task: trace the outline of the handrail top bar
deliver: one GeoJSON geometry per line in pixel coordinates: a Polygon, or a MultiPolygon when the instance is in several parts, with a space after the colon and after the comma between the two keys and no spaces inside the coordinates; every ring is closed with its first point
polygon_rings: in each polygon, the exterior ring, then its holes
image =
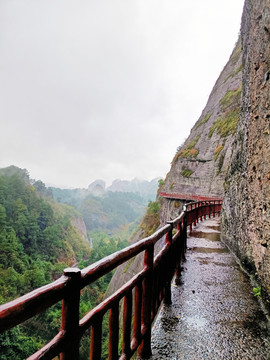
{"type": "Polygon", "coordinates": [[[69,278],[66,276],[62,275],[62,276],[53,282],[45,285],[34,290],[26,294],[7,303],[0,305],[0,317],[3,310],[4,312],[6,308],[15,307],[19,306],[21,304],[26,304],[34,299],[36,300],[37,298],[45,296],[48,292],[53,291],[62,290],[68,282],[69,278]]]}
{"type": "MultiPolygon", "coordinates": [[[[143,239],[133,244],[98,261],[81,270],[81,274],[82,280],[81,286],[82,288],[88,284],[96,280],[99,276],[104,275],[109,272],[117,266],[135,256],[144,250],[151,245],[153,245],[159,240],[168,232],[169,228],[177,225],[183,218],[187,209],[188,205],[183,207],[183,210],[179,216],[175,219],[169,222],[150,236],[143,239]]],[[[222,202],[222,200],[209,200],[209,202],[222,202]]],[[[206,201],[200,201],[191,204],[201,203],[206,201]]]]}
{"type": "Polygon", "coordinates": [[[197,212],[197,207],[193,208],[194,204],[199,204],[203,207],[209,205],[209,209],[213,206],[222,204],[222,199],[201,200],[184,205],[182,211],[179,216],[166,224],[151,235],[142,239],[135,243],[96,262],[81,270],[73,268],[66,269],[65,274],[53,282],[36,289],[16,299],[4,304],[0,305],[0,333],[44,311],[65,297],[69,288],[72,283],[72,274],[80,272],[79,283],[80,290],[111,271],[120,265],[139,254],[150,249],[171,230],[184,220],[186,215],[193,211],[197,212]]]}
{"type": "Polygon", "coordinates": [[[110,303],[111,303],[120,299],[118,298],[124,297],[124,296],[129,290],[131,286],[141,281],[145,272],[145,270],[143,269],[129,280],[122,286],[111,295],[107,298],[106,298],[99,304],[94,308],[87,313],[79,322],[79,325],[82,331],[86,331],[84,329],[86,325],[97,313],[101,311],[105,312],[110,307],[110,303]]]}
{"type": "Polygon", "coordinates": [[[186,206],[184,206],[182,211],[180,215],[176,218],[170,221],[167,221],[167,224],[172,224],[170,225],[175,226],[181,222],[185,215],[186,211],[187,211],[186,206]]]}
{"type": "MultiPolygon", "coordinates": [[[[9,318],[12,322],[17,322],[15,318],[19,318],[22,314],[27,312],[27,316],[22,318],[26,320],[40,312],[40,309],[45,310],[62,299],[65,290],[67,286],[69,281],[69,277],[62,275],[61,277],[53,282],[38,288],[22,296],[7,303],[0,305],[0,323],[4,322],[7,323],[9,318]]],[[[19,324],[22,321],[18,321],[19,324]]]]}
{"type": "MultiPolygon", "coordinates": [[[[14,326],[22,321],[16,321],[25,311],[27,308],[27,316],[22,320],[26,320],[31,317],[40,312],[39,309],[45,310],[62,299],[66,287],[69,281],[69,276],[62,275],[61,277],[53,282],[38,288],[18,298],[4,304],[0,305],[0,323],[5,323],[3,326],[5,329],[10,326],[5,325],[10,321],[14,326]]],[[[81,288],[87,285],[114,269],[114,268],[145,250],[150,246],[155,244],[160,238],[166,234],[172,225],[167,224],[153,234],[126,248],[114,253],[87,267],[81,270],[81,288]]]]}
{"type": "Polygon", "coordinates": [[[94,281],[99,277],[101,273],[104,275],[119,265],[135,256],[141,252],[145,250],[150,246],[153,245],[165,235],[173,225],[167,224],[160,228],[153,234],[148,237],[144,238],[137,242],[104,258],[90,265],[82,270],[81,271],[82,282],[81,286],[83,287],[90,283],[94,281]]]}

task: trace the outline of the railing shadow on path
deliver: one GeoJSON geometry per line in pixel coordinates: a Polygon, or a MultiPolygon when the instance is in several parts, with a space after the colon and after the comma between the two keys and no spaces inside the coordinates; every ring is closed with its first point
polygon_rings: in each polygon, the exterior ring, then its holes
{"type": "Polygon", "coordinates": [[[139,358],[146,359],[151,356],[151,327],[162,301],[166,304],[171,304],[171,281],[175,274],[176,283],[180,282],[181,270],[181,263],[185,257],[187,234],[187,228],[201,220],[220,213],[223,200],[212,200],[210,201],[200,201],[188,204],[177,218],[169,222],[152,235],[81,270],[77,268],[69,268],[64,270],[64,275],[54,282],[37,289],[15,300],[0,306],[0,329],[1,333],[44,311],[62,300],[62,318],[61,327],[57,335],[46,345],[27,359],[30,360],[51,360],[60,354],[60,360],[79,360],[79,352],[80,340],[86,330],[90,329],[90,360],[100,360],[102,349],[102,324],[105,314],[109,313],[109,360],[130,359],[137,350],[139,358]],[[122,287],[79,320],[80,290],[134,257],[140,253],[144,253],[144,267],[122,287]],[[155,244],[165,236],[164,246],[155,257],[155,244]],[[123,300],[123,316],[120,324],[119,317],[119,307],[123,300]],[[119,355],[119,344],[121,340],[122,348],[119,355]]]}

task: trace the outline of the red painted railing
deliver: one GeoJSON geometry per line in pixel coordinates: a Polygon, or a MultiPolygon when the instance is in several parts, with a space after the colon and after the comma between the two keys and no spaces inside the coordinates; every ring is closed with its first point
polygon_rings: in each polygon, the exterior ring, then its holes
{"type": "Polygon", "coordinates": [[[216,196],[204,196],[191,194],[183,193],[182,194],[178,193],[168,193],[160,192],[159,195],[164,198],[176,200],[186,200],[198,202],[199,201],[216,201],[221,200],[221,198],[216,196]]]}
{"type": "Polygon", "coordinates": [[[28,360],[48,360],[60,355],[60,360],[78,360],[80,339],[87,329],[91,328],[90,360],[97,360],[101,359],[102,337],[102,321],[105,314],[109,311],[109,359],[129,359],[137,351],[140,358],[148,358],[151,354],[151,325],[162,301],[171,304],[171,280],[176,273],[176,282],[180,281],[181,270],[181,262],[185,256],[187,232],[187,226],[191,226],[203,218],[220,213],[222,200],[189,203],[179,217],[168,223],[152,235],[81,270],[74,268],[69,268],[64,271],[64,275],[56,281],[31,292],[15,300],[0,306],[0,332],[3,332],[44,311],[62,299],[62,324],[59,332],[50,342],[37,352],[28,358],[28,360]],[[79,312],[80,292],[83,288],[130,259],[143,252],[144,254],[144,268],[112,295],[97,306],[81,319],[79,319],[79,312]],[[161,250],[155,257],[154,252],[155,244],[163,237],[165,241],[161,250]],[[120,324],[119,318],[119,306],[123,300],[123,317],[120,324]],[[119,356],[119,336],[121,327],[122,350],[119,356]],[[173,229],[177,230],[173,237],[173,229]]]}

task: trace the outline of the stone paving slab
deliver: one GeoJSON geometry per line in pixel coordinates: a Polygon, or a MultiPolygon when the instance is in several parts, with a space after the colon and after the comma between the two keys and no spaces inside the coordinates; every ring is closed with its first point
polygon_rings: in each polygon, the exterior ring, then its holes
{"type": "Polygon", "coordinates": [[[220,241],[219,224],[219,218],[204,221],[197,225],[190,234],[188,241],[187,259],[185,263],[182,278],[183,285],[177,286],[172,285],[172,305],[162,307],[153,328],[152,345],[153,355],[150,359],[157,360],[167,359],[174,360],[241,360],[270,360],[270,337],[267,320],[253,292],[250,280],[237,263],[234,257],[220,241]]]}

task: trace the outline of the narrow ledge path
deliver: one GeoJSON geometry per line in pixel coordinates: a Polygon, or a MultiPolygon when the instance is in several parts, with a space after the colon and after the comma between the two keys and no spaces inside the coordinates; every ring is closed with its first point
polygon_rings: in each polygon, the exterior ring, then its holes
{"type": "Polygon", "coordinates": [[[237,263],[234,257],[220,241],[220,230],[219,218],[211,218],[200,223],[189,233],[187,254],[182,275],[182,284],[178,286],[172,285],[172,305],[162,307],[153,328],[152,337],[152,349],[153,353],[152,360],[168,359],[173,360],[261,360],[270,360],[270,336],[267,325],[267,320],[253,292],[250,280],[237,263]]]}

